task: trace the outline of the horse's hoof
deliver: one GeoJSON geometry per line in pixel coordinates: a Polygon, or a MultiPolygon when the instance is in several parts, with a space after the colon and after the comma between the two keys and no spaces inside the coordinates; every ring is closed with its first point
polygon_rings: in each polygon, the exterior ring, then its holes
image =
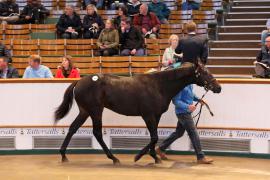
{"type": "Polygon", "coordinates": [[[116,160],[113,160],[113,164],[116,165],[120,165],[121,164],[119,160],[118,159],[114,159],[116,160]]]}
{"type": "Polygon", "coordinates": [[[68,163],[69,162],[68,158],[64,157],[63,159],[62,157],[62,163],[68,163]]]}
{"type": "Polygon", "coordinates": [[[139,154],[135,156],[134,161],[135,162],[136,162],[141,158],[141,154],[140,156],[139,154]]]}
{"type": "Polygon", "coordinates": [[[161,164],[162,163],[161,159],[157,158],[155,160],[155,164],[161,164]]]}

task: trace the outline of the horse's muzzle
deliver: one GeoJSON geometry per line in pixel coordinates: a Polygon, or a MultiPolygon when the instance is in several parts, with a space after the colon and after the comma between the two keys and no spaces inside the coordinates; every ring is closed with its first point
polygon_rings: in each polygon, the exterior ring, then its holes
{"type": "Polygon", "coordinates": [[[214,93],[220,93],[222,88],[221,87],[219,84],[218,86],[214,87],[213,90],[214,93]]]}

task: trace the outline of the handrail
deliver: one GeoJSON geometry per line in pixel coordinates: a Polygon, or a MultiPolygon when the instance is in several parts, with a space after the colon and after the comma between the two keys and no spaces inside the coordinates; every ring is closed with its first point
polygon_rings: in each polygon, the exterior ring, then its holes
{"type": "MultiPolygon", "coordinates": [[[[0,79],[0,84],[21,83],[72,83],[72,82],[80,80],[80,78],[68,79],[69,78],[58,79],[60,78],[46,79],[27,79],[16,78],[12,79],[0,79]]],[[[218,82],[222,84],[270,84],[270,79],[260,79],[242,78],[217,78],[218,82]]]]}

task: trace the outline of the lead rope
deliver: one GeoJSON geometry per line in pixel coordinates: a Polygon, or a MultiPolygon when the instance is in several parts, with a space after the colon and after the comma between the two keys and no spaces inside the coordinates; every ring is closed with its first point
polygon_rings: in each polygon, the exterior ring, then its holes
{"type": "MultiPolygon", "coordinates": [[[[207,108],[211,116],[215,116],[214,115],[209,106],[207,103],[202,104],[200,104],[200,108],[198,113],[194,116],[192,117],[195,118],[197,117],[196,124],[196,128],[199,122],[202,111],[202,109],[203,105],[205,105],[207,108]]],[[[203,99],[208,92],[208,90],[206,90],[206,91],[195,105],[197,107],[201,100],[203,100],[203,99]]]]}

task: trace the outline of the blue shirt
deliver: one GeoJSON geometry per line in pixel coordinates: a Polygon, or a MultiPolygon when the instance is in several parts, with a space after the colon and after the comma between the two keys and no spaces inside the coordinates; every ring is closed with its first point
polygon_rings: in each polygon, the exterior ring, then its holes
{"type": "Polygon", "coordinates": [[[198,101],[199,99],[193,92],[193,84],[186,86],[183,90],[178,93],[172,100],[172,101],[175,106],[175,112],[176,114],[180,114],[191,113],[188,108],[189,106],[193,104],[193,101],[198,101]]]}
{"type": "Polygon", "coordinates": [[[43,65],[40,65],[38,69],[33,69],[32,67],[28,66],[25,71],[23,77],[24,78],[53,78],[53,76],[49,68],[43,65]]]}

